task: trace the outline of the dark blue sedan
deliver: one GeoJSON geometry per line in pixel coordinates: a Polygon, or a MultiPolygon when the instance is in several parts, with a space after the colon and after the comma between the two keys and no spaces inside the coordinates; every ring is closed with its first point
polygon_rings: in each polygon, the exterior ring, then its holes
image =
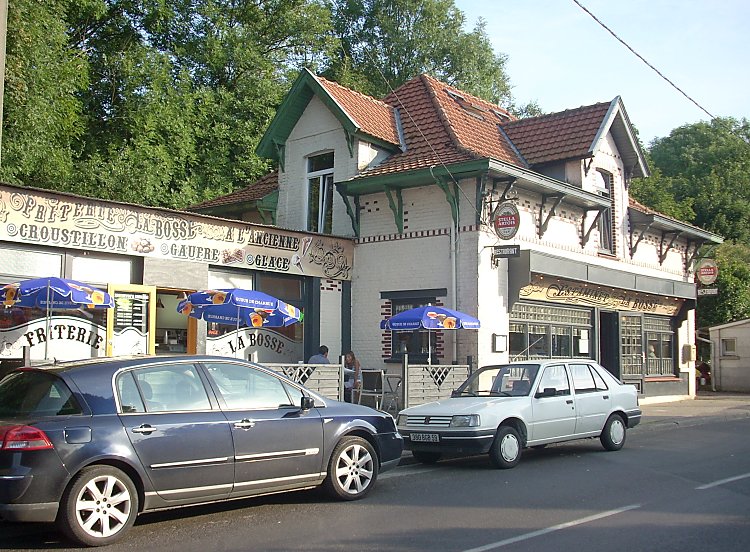
{"type": "Polygon", "coordinates": [[[21,368],[0,380],[0,519],[11,521],[55,522],[68,537],[80,544],[95,546],[113,543],[130,528],[139,512],[322,486],[336,499],[353,500],[364,497],[374,486],[378,473],[397,466],[404,445],[391,416],[373,409],[326,399],[259,365],[233,359],[206,356],[140,357],[74,361],[45,368],[21,368]]]}

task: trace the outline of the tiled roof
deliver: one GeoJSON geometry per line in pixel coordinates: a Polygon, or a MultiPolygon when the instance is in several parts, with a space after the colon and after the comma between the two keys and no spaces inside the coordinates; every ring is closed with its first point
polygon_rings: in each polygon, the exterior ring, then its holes
{"type": "Polygon", "coordinates": [[[252,184],[227,195],[221,196],[189,207],[188,210],[194,211],[207,209],[222,206],[250,202],[260,200],[278,189],[278,172],[274,171],[265,175],[252,184]]]}
{"type": "Polygon", "coordinates": [[[435,100],[430,80],[425,74],[409,81],[385,98],[385,102],[398,109],[405,141],[407,148],[405,152],[395,154],[376,167],[360,174],[360,178],[402,172],[467,161],[479,158],[473,152],[460,148],[456,142],[455,136],[451,134],[444,115],[435,100]]]}
{"type": "Polygon", "coordinates": [[[393,108],[385,103],[318,76],[315,76],[317,80],[336,101],[363,132],[391,144],[400,145],[393,108]]]}
{"type": "Polygon", "coordinates": [[[491,158],[522,166],[523,162],[514,151],[509,142],[500,129],[500,125],[505,122],[515,120],[515,117],[501,107],[454,88],[428,75],[421,75],[423,79],[451,130],[459,146],[474,153],[481,158],[491,158]]]}
{"type": "Polygon", "coordinates": [[[593,142],[612,103],[606,102],[546,115],[509,122],[503,125],[503,129],[530,165],[567,159],[590,157],[593,142]]]}

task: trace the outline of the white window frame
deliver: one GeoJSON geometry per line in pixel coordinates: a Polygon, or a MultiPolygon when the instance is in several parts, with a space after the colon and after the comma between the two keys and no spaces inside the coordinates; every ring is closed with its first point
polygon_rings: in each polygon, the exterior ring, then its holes
{"type": "MultiPolygon", "coordinates": [[[[599,247],[601,251],[613,254],[615,253],[615,247],[613,221],[613,209],[611,206],[602,212],[598,222],[599,238],[599,247]]],[[[597,190],[600,195],[613,201],[613,175],[607,171],[597,168],[597,172],[604,187],[597,187],[597,190]]]]}
{"type": "Polygon", "coordinates": [[[737,352],[736,343],[736,338],[721,338],[721,352],[722,356],[736,356],[737,352]]]}
{"type": "Polygon", "coordinates": [[[333,152],[326,152],[314,155],[307,158],[307,192],[306,229],[312,232],[329,234],[332,233],[333,189],[333,175],[334,171],[332,158],[330,167],[315,171],[310,171],[313,159],[324,156],[329,155],[333,156],[333,152]],[[312,208],[310,204],[314,185],[318,188],[318,202],[315,212],[317,216],[316,220],[311,220],[312,208]],[[327,222],[331,226],[327,228],[327,222]],[[330,213],[330,220],[328,216],[330,213]]]}

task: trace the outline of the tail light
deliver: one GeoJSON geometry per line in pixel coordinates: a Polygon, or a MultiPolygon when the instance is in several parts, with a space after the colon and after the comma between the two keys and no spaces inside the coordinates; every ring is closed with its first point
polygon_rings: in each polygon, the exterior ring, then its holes
{"type": "Polygon", "coordinates": [[[5,451],[25,451],[49,449],[54,448],[51,442],[43,430],[29,426],[6,426],[0,428],[0,450],[5,451]]]}

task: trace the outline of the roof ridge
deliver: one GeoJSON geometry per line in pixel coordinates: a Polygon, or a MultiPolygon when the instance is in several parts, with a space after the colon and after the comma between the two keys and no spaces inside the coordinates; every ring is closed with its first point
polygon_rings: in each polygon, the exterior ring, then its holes
{"type": "Polygon", "coordinates": [[[313,74],[314,77],[323,83],[332,85],[332,86],[337,88],[354,94],[365,99],[381,105],[382,106],[390,109],[394,109],[394,107],[386,102],[364,93],[358,91],[352,88],[347,87],[340,84],[334,81],[329,80],[324,77],[317,75],[313,74]]]}
{"type": "Polygon", "coordinates": [[[530,117],[520,118],[514,119],[516,120],[500,123],[504,126],[515,126],[520,124],[543,120],[570,114],[588,109],[599,107],[606,105],[608,106],[612,104],[613,100],[605,102],[598,102],[591,104],[580,106],[575,108],[571,108],[560,111],[530,117]]]}

